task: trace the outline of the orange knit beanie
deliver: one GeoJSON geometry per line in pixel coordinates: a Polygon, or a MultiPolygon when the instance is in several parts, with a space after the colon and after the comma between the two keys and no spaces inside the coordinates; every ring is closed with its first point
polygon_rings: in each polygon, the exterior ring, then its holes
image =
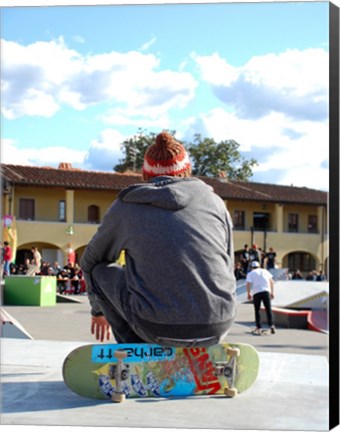
{"type": "Polygon", "coordinates": [[[155,144],[148,147],[145,153],[143,167],[142,171],[144,180],[146,181],[153,177],[162,176],[191,177],[191,166],[188,155],[183,145],[176,141],[173,136],[166,132],[163,132],[156,136],[155,144]]]}

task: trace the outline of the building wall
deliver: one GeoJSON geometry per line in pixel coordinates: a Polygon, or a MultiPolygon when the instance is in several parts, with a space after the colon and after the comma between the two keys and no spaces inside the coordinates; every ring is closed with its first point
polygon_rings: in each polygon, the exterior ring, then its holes
{"type": "MultiPolygon", "coordinates": [[[[82,190],[67,190],[59,188],[16,187],[12,196],[5,194],[2,209],[3,214],[14,214],[17,222],[17,250],[30,249],[31,245],[35,245],[49,256],[63,257],[64,264],[67,260],[67,252],[70,247],[77,252],[79,259],[87,244],[95,233],[99,225],[88,221],[88,207],[93,204],[99,207],[100,221],[118,193],[112,191],[82,190]],[[33,198],[35,202],[35,220],[21,220],[19,212],[19,198],[33,198]],[[64,222],[59,221],[59,203],[62,199],[66,202],[66,218],[64,222]]],[[[241,251],[245,245],[255,243],[260,247],[267,250],[272,246],[277,253],[277,263],[279,267],[287,266],[289,253],[302,252],[310,254],[315,260],[317,270],[323,269],[328,255],[327,213],[325,207],[259,202],[229,200],[226,204],[233,219],[236,210],[244,210],[245,218],[244,229],[234,229],[234,251],[241,251]],[[254,223],[253,213],[269,213],[269,224],[267,230],[252,230],[254,223]],[[288,233],[288,213],[299,213],[299,233],[288,233]],[[308,233],[308,215],[318,215],[318,229],[316,233],[308,233]]]]}
{"type": "Polygon", "coordinates": [[[100,219],[101,220],[114,199],[117,197],[117,193],[110,191],[94,191],[76,190],[74,193],[74,201],[76,204],[74,210],[74,222],[79,223],[87,223],[88,207],[91,205],[95,205],[99,207],[99,211],[100,219]]]}

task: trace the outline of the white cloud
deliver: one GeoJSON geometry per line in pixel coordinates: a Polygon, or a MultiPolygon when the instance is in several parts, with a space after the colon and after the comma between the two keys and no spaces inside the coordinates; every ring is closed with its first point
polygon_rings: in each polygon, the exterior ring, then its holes
{"type": "MultiPolygon", "coordinates": [[[[114,52],[84,56],[66,46],[63,38],[50,42],[39,42],[26,46],[14,42],[2,41],[2,110],[5,118],[14,120],[22,116],[34,116],[51,117],[65,106],[78,110],[85,110],[89,107],[102,104],[104,110],[95,114],[97,119],[113,127],[105,129],[94,139],[88,143],[88,151],[80,151],[62,147],[50,147],[42,149],[21,149],[19,143],[8,139],[3,141],[3,163],[57,166],[59,162],[71,162],[73,166],[96,170],[112,170],[123,156],[120,145],[127,137],[118,131],[120,127],[140,127],[152,131],[163,129],[175,129],[180,139],[191,140],[195,133],[201,133],[203,137],[210,137],[218,141],[234,138],[240,145],[240,150],[247,159],[254,157],[261,163],[254,171],[254,180],[275,183],[328,189],[328,53],[322,49],[290,50],[283,53],[252,57],[244,66],[234,67],[217,53],[207,56],[191,55],[200,73],[202,79],[219,100],[215,109],[193,115],[173,124],[172,113],[176,113],[176,119],[194,98],[198,83],[191,73],[185,72],[189,66],[187,60],[181,64],[180,71],[162,70],[159,59],[155,55],[132,51],[124,53],[114,52]]],[[[153,38],[141,48],[146,49],[157,41],[153,38]]]]}
{"type": "Polygon", "coordinates": [[[226,109],[218,108],[186,120],[183,124],[186,137],[196,132],[219,141],[227,139],[235,139],[240,145],[240,150],[247,159],[255,157],[260,165],[254,169],[254,178],[267,182],[328,189],[328,75],[328,52],[322,49],[307,49],[302,51],[290,50],[277,54],[269,54],[251,58],[244,66],[234,67],[217,53],[207,56],[191,55],[200,72],[202,80],[209,84],[216,97],[225,104],[226,109]]]}
{"type": "Polygon", "coordinates": [[[239,75],[239,68],[234,67],[231,65],[217,53],[213,53],[212,55],[205,56],[201,56],[193,52],[191,55],[191,57],[196,63],[200,72],[202,80],[206,81],[211,84],[215,86],[224,85],[222,86],[227,86],[231,85],[235,81],[236,81],[239,75]]]}
{"type": "Polygon", "coordinates": [[[41,149],[31,148],[21,148],[20,144],[12,139],[1,139],[1,162],[7,164],[35,166],[46,166],[57,167],[60,162],[64,162],[71,163],[73,167],[91,170],[108,171],[112,171],[114,165],[116,165],[123,156],[120,145],[127,138],[116,130],[110,129],[103,129],[97,138],[92,140],[89,144],[89,150],[76,150],[69,147],[57,146],[46,147],[41,149]]]}
{"type": "Polygon", "coordinates": [[[202,79],[210,84],[215,95],[228,106],[232,108],[239,117],[246,118],[258,119],[267,115],[271,112],[283,113],[290,117],[314,120],[325,120],[328,115],[328,74],[329,70],[328,63],[329,58],[328,52],[322,49],[307,49],[302,51],[296,50],[290,50],[277,54],[270,54],[254,57],[241,67],[234,67],[216,53],[210,56],[192,55],[200,71],[202,79]]]}
{"type": "Polygon", "coordinates": [[[182,72],[174,72],[170,70],[161,70],[159,62],[156,56],[133,51],[125,53],[114,52],[84,56],[66,46],[62,38],[51,42],[37,42],[27,46],[3,40],[2,45],[3,68],[2,75],[2,102],[3,114],[6,118],[13,119],[23,116],[40,116],[49,117],[55,114],[62,105],[67,105],[77,110],[83,110],[91,106],[105,103],[129,110],[134,110],[136,115],[147,116],[160,111],[164,112],[171,108],[184,108],[193,98],[197,83],[190,73],[182,72]]]}
{"type": "Polygon", "coordinates": [[[2,139],[1,145],[2,149],[2,163],[9,164],[35,166],[48,166],[57,167],[60,162],[69,162],[75,167],[80,167],[80,166],[86,155],[86,151],[75,150],[67,147],[57,146],[46,147],[41,149],[27,148],[21,148],[19,143],[11,139],[2,139]]]}
{"type": "Polygon", "coordinates": [[[58,101],[58,90],[65,80],[65,77],[73,73],[78,66],[79,62],[79,55],[74,51],[66,48],[62,38],[56,41],[48,42],[37,42],[26,47],[14,42],[1,40],[2,54],[2,99],[1,103],[3,115],[7,118],[12,119],[20,117],[24,115],[49,117],[55,114],[60,107],[58,101]]]}
{"type": "Polygon", "coordinates": [[[156,43],[157,39],[156,37],[153,37],[151,40],[143,44],[140,49],[142,51],[147,51],[150,47],[156,43]]]}
{"type": "Polygon", "coordinates": [[[154,110],[148,109],[148,115],[144,117],[138,110],[118,108],[116,109],[110,110],[100,118],[103,123],[111,125],[128,126],[134,126],[137,130],[142,124],[144,129],[148,130],[159,129],[169,129],[171,122],[170,117],[166,110],[158,111],[155,108],[154,110]]]}
{"type": "Polygon", "coordinates": [[[83,166],[87,169],[92,170],[112,171],[114,166],[118,164],[120,159],[123,158],[123,154],[121,150],[121,144],[127,138],[119,132],[113,129],[104,129],[98,138],[91,141],[89,149],[84,160],[83,166]]]}
{"type": "Polygon", "coordinates": [[[329,189],[327,164],[329,143],[328,138],[328,122],[299,121],[278,113],[271,113],[266,116],[256,120],[239,118],[233,113],[220,109],[215,109],[207,113],[203,113],[196,117],[191,117],[182,123],[181,127],[184,132],[181,137],[185,140],[190,140],[194,133],[199,133],[204,137],[214,138],[216,142],[229,139],[233,139],[240,145],[239,150],[246,159],[255,158],[260,166],[253,168],[254,176],[253,180],[271,183],[313,187],[317,189],[329,189]]]}

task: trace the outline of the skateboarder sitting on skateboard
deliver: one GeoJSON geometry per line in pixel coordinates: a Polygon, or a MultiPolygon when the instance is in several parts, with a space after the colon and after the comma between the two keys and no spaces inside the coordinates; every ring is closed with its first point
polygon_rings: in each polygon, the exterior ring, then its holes
{"type": "Polygon", "coordinates": [[[136,184],[123,190],[108,210],[97,232],[89,243],[81,259],[81,265],[86,282],[92,317],[91,331],[98,340],[110,339],[110,329],[118,343],[150,342],[166,346],[207,346],[215,344],[228,332],[235,318],[236,306],[232,229],[231,218],[222,199],[205,182],[191,176],[191,167],[186,149],[169,134],[164,132],[156,136],[155,143],[148,148],[144,156],[143,173],[144,183],[136,184]],[[121,267],[116,262],[122,250],[125,251],[126,266],[121,267]]]}
{"type": "Polygon", "coordinates": [[[271,306],[271,301],[274,297],[274,282],[271,274],[268,270],[261,268],[258,261],[252,261],[251,266],[252,270],[247,274],[246,281],[246,287],[248,296],[248,300],[253,300],[255,315],[256,327],[252,334],[258,335],[262,334],[260,314],[260,307],[262,301],[264,305],[266,312],[268,324],[272,333],[275,333],[275,327],[273,321],[271,306]]]}

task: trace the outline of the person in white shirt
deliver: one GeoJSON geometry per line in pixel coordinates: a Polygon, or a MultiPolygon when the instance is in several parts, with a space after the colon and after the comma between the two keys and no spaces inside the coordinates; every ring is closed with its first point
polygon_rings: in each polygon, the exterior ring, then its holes
{"type": "Polygon", "coordinates": [[[253,300],[255,312],[255,317],[256,327],[252,334],[261,335],[262,333],[260,310],[261,302],[263,302],[266,312],[268,324],[272,333],[275,334],[275,328],[273,320],[273,316],[271,306],[271,301],[274,297],[274,283],[272,275],[268,270],[261,268],[258,261],[253,261],[251,264],[252,270],[247,274],[246,285],[248,300],[253,300]]]}

